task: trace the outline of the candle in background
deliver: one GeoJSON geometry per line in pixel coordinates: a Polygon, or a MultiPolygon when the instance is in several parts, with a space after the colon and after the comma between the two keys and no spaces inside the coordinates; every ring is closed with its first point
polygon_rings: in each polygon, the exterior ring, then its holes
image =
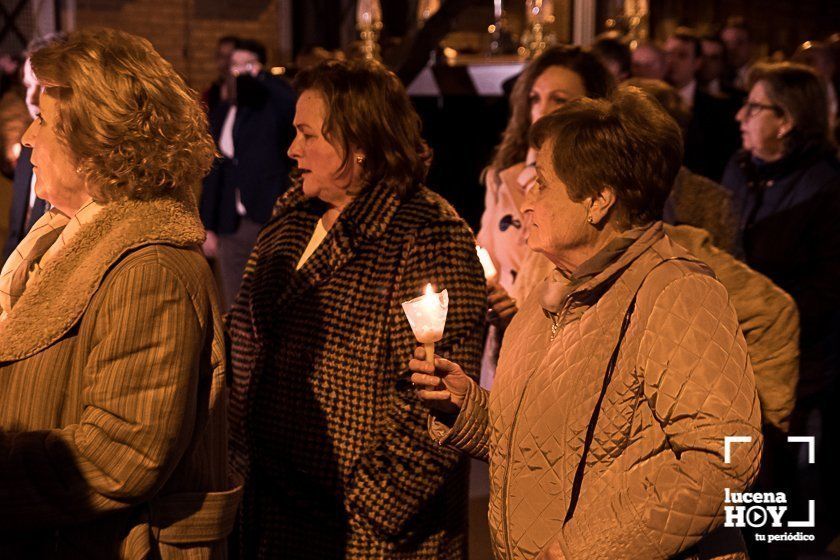
{"type": "Polygon", "coordinates": [[[476,251],[484,271],[485,278],[488,282],[496,279],[497,275],[497,271],[491,258],[487,250],[477,245],[476,247],[476,251]]]}
{"type": "Polygon", "coordinates": [[[427,362],[434,367],[434,343],[442,339],[448,310],[448,293],[446,289],[437,294],[431,284],[427,284],[424,295],[401,304],[416,338],[424,347],[427,362]]]}

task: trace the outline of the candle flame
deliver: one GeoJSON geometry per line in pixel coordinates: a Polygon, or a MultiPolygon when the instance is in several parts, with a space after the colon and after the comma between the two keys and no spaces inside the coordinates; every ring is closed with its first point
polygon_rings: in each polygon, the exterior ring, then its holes
{"type": "Polygon", "coordinates": [[[424,295],[429,296],[434,296],[435,294],[434,289],[430,283],[428,283],[424,291],[424,295]]]}

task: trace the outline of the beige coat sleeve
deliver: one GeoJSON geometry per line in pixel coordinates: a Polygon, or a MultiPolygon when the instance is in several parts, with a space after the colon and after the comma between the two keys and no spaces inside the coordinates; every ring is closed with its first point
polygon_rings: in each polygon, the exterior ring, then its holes
{"type": "Polygon", "coordinates": [[[799,371],[799,314],[794,300],[766,277],[748,267],[725,252],[712,248],[714,254],[708,258],[701,256],[712,268],[729,293],[747,343],[752,364],[764,422],[784,432],[788,431],[795,402],[799,371]]]}
{"type": "Polygon", "coordinates": [[[0,439],[0,497],[4,505],[0,521],[5,529],[55,526],[86,521],[145,501],[157,494],[181,459],[192,438],[196,414],[200,354],[206,337],[189,292],[175,273],[148,259],[141,263],[116,270],[98,304],[87,311],[88,318],[93,313],[92,348],[86,360],[82,390],[84,410],[80,422],[58,430],[1,434],[0,439]]]}
{"type": "Polygon", "coordinates": [[[429,417],[429,432],[433,440],[442,445],[447,445],[470,455],[478,460],[488,461],[489,453],[490,427],[488,411],[488,404],[489,392],[474,381],[470,382],[462,408],[451,427],[439,419],[433,413],[429,417]]]}
{"type": "Polygon", "coordinates": [[[590,558],[631,559],[667,559],[691,547],[723,522],[724,488],[739,492],[745,490],[757,474],[761,447],[760,417],[751,368],[736,316],[723,285],[710,277],[690,274],[670,282],[657,296],[648,316],[636,363],[644,388],[642,406],[648,406],[668,442],[663,460],[632,470],[622,479],[625,483],[587,503],[579,503],[573,517],[557,538],[565,560],[590,558]],[[724,462],[724,436],[750,436],[753,442],[732,446],[731,462],[724,462]]]}

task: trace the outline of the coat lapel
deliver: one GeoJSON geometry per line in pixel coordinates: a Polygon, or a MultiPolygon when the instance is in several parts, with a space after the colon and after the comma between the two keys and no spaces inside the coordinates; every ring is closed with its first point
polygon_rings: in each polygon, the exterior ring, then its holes
{"type": "Polygon", "coordinates": [[[130,251],[149,244],[166,244],[182,247],[199,246],[205,234],[193,202],[165,198],[149,201],[117,201],[108,203],[92,222],[82,227],[67,247],[45,266],[40,275],[30,284],[5,321],[0,322],[0,362],[19,360],[35,354],[60,339],[78,322],[111,267],[124,255],[130,251]]]}
{"type": "Polygon", "coordinates": [[[319,201],[306,198],[303,194],[301,185],[297,184],[283,197],[272,219],[263,231],[258,244],[251,308],[258,332],[263,331],[282,314],[283,309],[310,291],[325,283],[345,266],[362,248],[375,242],[387,229],[401,203],[391,187],[383,184],[372,186],[361,193],[342,213],[321,244],[300,270],[295,270],[298,260],[311,238],[316,222],[325,209],[319,201]],[[276,289],[264,289],[276,285],[276,289]]]}

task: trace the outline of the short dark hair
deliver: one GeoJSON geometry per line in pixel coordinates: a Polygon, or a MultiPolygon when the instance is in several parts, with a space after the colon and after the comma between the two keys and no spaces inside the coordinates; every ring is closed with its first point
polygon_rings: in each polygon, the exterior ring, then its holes
{"type": "Polygon", "coordinates": [[[335,145],[342,156],[345,168],[350,162],[353,148],[361,150],[365,156],[362,180],[365,185],[383,182],[387,184],[402,198],[425,180],[431,161],[431,152],[421,135],[421,120],[411,103],[405,88],[396,75],[377,62],[360,60],[348,61],[330,60],[300,71],[293,82],[299,95],[308,90],[315,91],[323,95],[327,109],[323,132],[326,138],[335,145]]]}
{"type": "Polygon", "coordinates": [[[643,225],[662,219],[664,205],[682,163],[683,149],[679,126],[657,102],[637,88],[623,85],[610,99],[582,98],[566,104],[551,114],[539,120],[531,130],[530,139],[533,146],[539,148],[551,141],[553,170],[567,186],[570,198],[576,202],[596,195],[604,188],[612,188],[617,200],[617,223],[625,227],[643,225]]]}
{"type": "Polygon", "coordinates": [[[686,27],[678,27],[672,35],[672,37],[684,42],[691,44],[694,48],[694,56],[697,60],[702,57],[702,44],[699,36],[693,29],[686,27]]]}
{"type": "Polygon", "coordinates": [[[217,41],[217,45],[221,45],[227,43],[233,44],[235,46],[240,42],[240,38],[236,36],[232,35],[226,35],[221,37],[217,41]]]}
{"type": "Polygon", "coordinates": [[[757,82],[765,83],[768,98],[793,120],[793,130],[785,138],[785,149],[788,153],[796,147],[807,144],[829,148],[831,144],[828,117],[828,103],[826,90],[817,74],[812,68],[799,63],[782,62],[778,63],[759,63],[753,66],[748,75],[747,85],[750,90],[757,82]]]}
{"type": "Polygon", "coordinates": [[[267,60],[266,49],[262,42],[252,39],[238,39],[235,44],[235,50],[244,50],[255,54],[261,64],[265,65],[267,60]]]}
{"type": "Polygon", "coordinates": [[[667,83],[658,79],[640,78],[632,78],[623,82],[623,85],[636,87],[655,99],[663,108],[677,123],[680,127],[684,134],[687,130],[691,119],[691,112],[687,105],[674,87],[667,83]]]}
{"type": "Polygon", "coordinates": [[[618,35],[614,34],[603,34],[598,37],[592,45],[592,52],[604,60],[615,62],[618,66],[621,73],[625,76],[629,76],[631,72],[632,58],[632,54],[628,42],[618,35]]]}

